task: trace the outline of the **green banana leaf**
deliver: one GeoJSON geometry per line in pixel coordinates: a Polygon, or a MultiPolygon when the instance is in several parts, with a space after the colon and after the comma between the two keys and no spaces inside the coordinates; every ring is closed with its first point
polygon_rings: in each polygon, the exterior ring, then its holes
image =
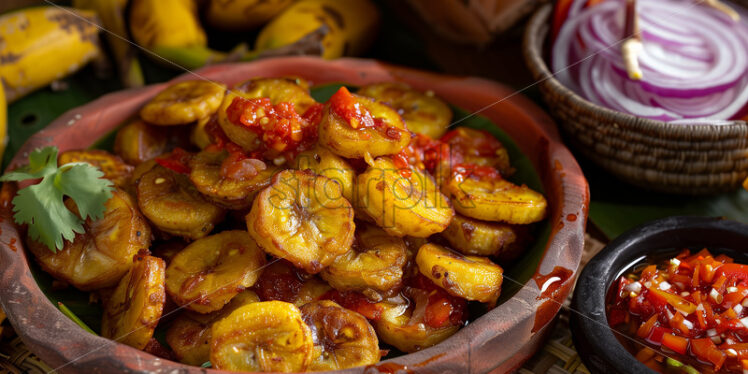
{"type": "Polygon", "coordinates": [[[591,195],[591,201],[589,215],[591,221],[610,240],[630,229],[642,224],[653,220],[670,216],[702,216],[723,217],[734,220],[748,223],[748,191],[739,188],[733,192],[710,196],[684,196],[656,193],[632,186],[608,174],[587,160],[580,159],[585,175],[590,183],[591,195]]]}

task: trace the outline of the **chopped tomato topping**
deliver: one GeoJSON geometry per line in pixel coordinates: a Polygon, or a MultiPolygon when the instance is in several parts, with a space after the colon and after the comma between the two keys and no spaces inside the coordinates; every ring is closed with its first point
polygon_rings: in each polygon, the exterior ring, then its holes
{"type": "Polygon", "coordinates": [[[316,103],[311,106],[302,114],[302,118],[308,122],[316,127],[321,121],[322,116],[324,107],[324,105],[320,103],[316,103]]]}
{"type": "Polygon", "coordinates": [[[492,167],[488,166],[481,166],[473,164],[458,164],[453,167],[452,175],[459,175],[464,178],[472,177],[476,179],[485,180],[500,179],[501,175],[498,170],[492,167]]]}
{"type": "Polygon", "coordinates": [[[190,153],[181,148],[177,147],[171,152],[168,155],[155,158],[155,162],[162,166],[179,173],[185,174],[189,174],[191,170],[189,166],[189,163],[192,156],[190,153]]]}
{"type": "Polygon", "coordinates": [[[368,319],[373,321],[380,320],[384,307],[375,302],[369,300],[366,296],[361,293],[352,291],[344,291],[332,290],[325,293],[320,299],[332,300],[343,307],[359,313],[368,319]]]}
{"type": "Polygon", "coordinates": [[[342,86],[329,100],[330,107],[332,111],[343,119],[354,129],[371,127],[375,127],[374,119],[370,112],[364,107],[358,101],[349,91],[346,87],[342,86]]]}
{"type": "Polygon", "coordinates": [[[260,135],[264,145],[267,149],[278,153],[287,152],[296,152],[304,149],[316,141],[317,133],[316,124],[305,119],[296,112],[293,103],[283,102],[273,105],[269,98],[248,99],[236,96],[227,109],[227,118],[233,124],[242,126],[260,135]]]}
{"type": "Polygon", "coordinates": [[[464,321],[466,314],[467,303],[464,299],[453,296],[449,294],[442,288],[434,284],[431,280],[420,274],[409,281],[410,286],[422,290],[429,292],[428,304],[424,316],[424,322],[428,325],[434,328],[439,328],[444,326],[447,320],[453,325],[461,325],[464,321]]]}
{"type": "Polygon", "coordinates": [[[368,109],[359,102],[356,97],[351,94],[346,87],[341,87],[330,99],[328,102],[333,113],[334,113],[344,120],[354,129],[358,129],[373,128],[385,135],[387,138],[398,140],[404,135],[409,133],[407,129],[402,129],[387,125],[381,118],[375,118],[368,109]]]}
{"type": "Polygon", "coordinates": [[[410,178],[412,172],[410,168],[409,163],[408,157],[405,151],[401,151],[401,152],[392,156],[393,163],[399,170],[400,175],[405,178],[410,178]]]}

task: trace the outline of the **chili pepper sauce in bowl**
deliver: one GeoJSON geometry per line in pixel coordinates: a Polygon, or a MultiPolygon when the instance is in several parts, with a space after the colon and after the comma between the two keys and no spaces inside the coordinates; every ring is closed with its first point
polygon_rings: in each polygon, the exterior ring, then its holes
{"type": "Polygon", "coordinates": [[[742,373],[748,369],[748,265],[736,263],[729,255],[713,253],[706,248],[694,253],[687,248],[676,254],[651,256],[636,264],[613,282],[608,293],[606,309],[609,325],[617,332],[616,336],[621,344],[647,366],[658,372],[710,372],[742,373]]]}
{"type": "Polygon", "coordinates": [[[621,373],[744,373],[748,366],[748,250],[748,225],[723,219],[694,217],[672,217],[645,224],[618,237],[590,261],[581,274],[574,294],[571,325],[574,342],[583,361],[592,372],[621,373]]]}

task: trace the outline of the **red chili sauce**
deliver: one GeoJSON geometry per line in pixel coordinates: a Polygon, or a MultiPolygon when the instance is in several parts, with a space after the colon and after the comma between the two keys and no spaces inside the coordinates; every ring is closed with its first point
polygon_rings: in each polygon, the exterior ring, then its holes
{"type": "Polygon", "coordinates": [[[687,250],[658,261],[648,261],[636,265],[613,283],[608,293],[606,309],[609,325],[620,334],[616,334],[620,342],[639,360],[654,370],[663,373],[744,373],[748,368],[748,265],[734,263],[730,257],[723,255],[714,256],[708,250],[704,249],[694,255],[687,250]]]}

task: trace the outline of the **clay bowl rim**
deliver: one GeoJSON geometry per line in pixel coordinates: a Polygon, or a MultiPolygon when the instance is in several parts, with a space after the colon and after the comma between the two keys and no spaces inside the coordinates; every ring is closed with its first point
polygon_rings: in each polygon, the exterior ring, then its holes
{"type": "Polygon", "coordinates": [[[581,272],[574,292],[571,308],[574,312],[571,318],[572,337],[582,360],[589,369],[603,372],[641,374],[656,373],[640,362],[621,345],[608,325],[605,307],[605,298],[610,286],[627,268],[647,255],[670,252],[685,248],[696,250],[707,248],[714,253],[725,253],[744,263],[748,263],[748,253],[742,251],[738,248],[740,241],[748,241],[748,224],[720,218],[685,216],[675,216],[649,222],[632,229],[619,236],[590,260],[581,272]]]}
{"type": "MultiPolygon", "coordinates": [[[[721,139],[726,138],[733,134],[739,133],[748,129],[748,122],[741,120],[726,120],[730,124],[718,125],[703,123],[676,124],[637,116],[605,107],[592,102],[583,97],[560,82],[551,71],[544,55],[545,46],[550,36],[549,24],[554,10],[553,4],[545,4],[537,9],[531,16],[525,30],[523,41],[523,49],[526,56],[526,63],[535,76],[537,80],[549,86],[549,90],[555,91],[569,97],[571,101],[578,105],[577,112],[581,112],[588,116],[592,114],[610,119],[615,119],[624,124],[628,130],[647,134],[651,133],[668,135],[675,139],[687,139],[691,141],[721,139]]],[[[743,7],[748,6],[745,1],[731,1],[743,7]]]]}
{"type": "MultiPolygon", "coordinates": [[[[549,203],[549,217],[552,231],[534,277],[550,274],[557,266],[570,270],[572,275],[559,281],[553,293],[541,295],[539,287],[531,277],[513,297],[436,346],[385,361],[389,364],[429,371],[477,372],[508,371],[520,366],[536,349],[571,288],[581,259],[589,202],[589,188],[580,168],[570,152],[563,144],[552,120],[532,102],[500,84],[479,78],[440,75],[363,59],[342,59],[331,61],[310,57],[286,57],[252,62],[211,66],[178,77],[169,82],[108,94],[90,103],[64,113],[45,129],[31,137],[13,158],[9,169],[22,164],[30,150],[55,143],[62,150],[87,147],[103,137],[133,115],[148,100],[170,83],[193,79],[208,79],[233,85],[254,76],[275,76],[294,75],[309,79],[315,84],[342,82],[359,85],[383,81],[402,81],[422,90],[430,90],[457,107],[473,112],[478,110],[509,134],[539,172],[549,203]]],[[[14,195],[16,185],[5,183],[2,189],[0,211],[0,304],[23,340],[32,351],[54,368],[65,365],[60,371],[93,370],[139,372],[222,372],[217,370],[189,366],[160,358],[113,341],[86,333],[49,302],[32,277],[18,232],[12,221],[10,198],[14,195]]],[[[339,373],[361,373],[366,368],[360,367],[334,372],[339,373]]]]}

